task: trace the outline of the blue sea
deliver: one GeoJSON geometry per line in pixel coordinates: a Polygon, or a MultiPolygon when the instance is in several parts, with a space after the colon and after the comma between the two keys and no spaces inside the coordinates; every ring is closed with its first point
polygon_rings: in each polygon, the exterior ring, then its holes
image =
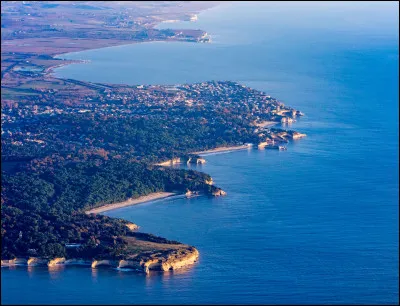
{"type": "Polygon", "coordinates": [[[196,246],[200,252],[200,260],[190,268],[166,273],[138,274],[132,271],[67,267],[51,271],[43,267],[1,268],[1,302],[7,304],[192,304],[196,303],[245,304],[399,304],[399,141],[399,32],[399,4],[395,2],[245,2],[223,3],[199,14],[199,21],[161,24],[160,28],[172,27],[199,28],[208,32],[214,41],[210,44],[154,42],[121,46],[68,54],[64,58],[92,60],[89,64],[70,65],[56,70],[58,76],[100,82],[138,84],[174,84],[212,80],[233,80],[266,92],[284,103],[302,111],[306,114],[289,128],[308,134],[306,138],[290,143],[287,152],[248,150],[206,156],[207,163],[195,169],[211,174],[216,184],[229,194],[225,197],[172,198],[106,212],[109,216],[125,218],[141,226],[141,230],[196,246]]]}

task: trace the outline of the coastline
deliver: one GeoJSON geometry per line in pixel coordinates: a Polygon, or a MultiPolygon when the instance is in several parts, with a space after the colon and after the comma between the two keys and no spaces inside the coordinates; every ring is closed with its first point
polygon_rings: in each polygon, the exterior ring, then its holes
{"type": "MultiPolygon", "coordinates": [[[[99,207],[93,208],[84,212],[87,214],[99,214],[108,211],[120,208],[127,207],[143,203],[159,200],[178,195],[178,193],[166,192],[156,192],[145,196],[141,196],[137,198],[130,198],[124,201],[111,204],[105,204],[99,207]]],[[[226,146],[219,147],[203,151],[195,152],[195,154],[208,155],[226,153],[239,150],[243,150],[252,148],[253,144],[244,144],[246,145],[226,146]]],[[[84,60],[80,59],[76,60],[70,60],[63,58],[64,62],[60,64],[49,67],[45,69],[45,77],[52,77],[62,79],[62,77],[55,77],[56,69],[68,65],[77,63],[87,63],[91,60],[84,60]]],[[[102,265],[110,266],[118,268],[125,267],[125,261],[117,263],[110,260],[103,260],[96,261],[96,260],[91,263],[92,268],[102,265]]],[[[191,255],[187,263],[181,260],[179,260],[174,264],[176,268],[196,262],[198,257],[198,250],[194,249],[195,250],[191,255]]],[[[61,257],[58,263],[58,259],[53,263],[48,262],[47,266],[62,265],[64,260],[61,257]]],[[[150,266],[154,265],[153,260],[153,259],[147,262],[144,270],[147,274],[150,266]]],[[[91,50],[118,46],[127,44],[118,44],[114,46],[101,47],[92,49],[91,50]]],[[[263,126],[278,124],[275,122],[265,122],[263,126]]],[[[78,260],[73,260],[73,264],[76,264],[75,261],[79,261],[78,265],[84,265],[88,264],[87,262],[83,263],[78,260]]],[[[61,53],[52,57],[56,58],[71,52],[61,53]]],[[[169,264],[165,271],[170,270],[171,264],[169,264]]],[[[129,44],[144,43],[142,42],[130,42],[129,44]]],[[[126,265],[129,266],[133,265],[133,262],[126,265]]],[[[162,265],[162,271],[164,271],[164,265],[162,265]]],[[[82,50],[77,52],[85,51],[87,50],[82,50]]],[[[65,264],[72,264],[68,262],[65,264]]],[[[159,261],[158,257],[156,260],[159,261]]]]}
{"type": "Polygon", "coordinates": [[[249,149],[250,148],[254,145],[250,144],[245,144],[247,145],[231,146],[226,146],[218,147],[213,149],[202,151],[194,152],[191,154],[196,154],[200,155],[216,153],[227,153],[232,151],[249,149]]]}
{"type": "Polygon", "coordinates": [[[256,124],[257,127],[266,127],[273,126],[279,124],[279,122],[271,121],[264,121],[264,122],[256,124]]]}
{"type": "Polygon", "coordinates": [[[54,75],[55,73],[55,69],[59,68],[73,64],[83,64],[88,63],[92,60],[73,60],[61,59],[67,62],[65,63],[63,63],[52,66],[47,67],[44,71],[45,74],[44,75],[45,78],[53,77],[54,78],[58,78],[54,75]]]}
{"type": "MultiPolygon", "coordinates": [[[[178,251],[169,252],[166,257],[155,254],[151,254],[149,258],[143,258],[139,264],[131,260],[121,260],[117,261],[109,260],[95,260],[91,261],[73,258],[74,259],[58,258],[49,259],[45,258],[17,258],[10,260],[2,260],[1,267],[22,265],[23,266],[48,265],[48,267],[72,265],[89,266],[95,268],[100,265],[110,266],[118,269],[123,268],[133,268],[138,271],[142,271],[148,274],[150,270],[161,271],[166,271],[175,270],[193,264],[198,261],[199,251],[193,247],[185,247],[184,252],[178,251]]],[[[155,192],[145,196],[141,196],[137,198],[130,198],[124,201],[116,203],[104,205],[84,211],[87,214],[97,214],[116,209],[167,198],[175,196],[180,196],[181,194],[174,192],[155,192]]],[[[63,67],[73,64],[80,64],[92,62],[91,60],[83,59],[67,59],[63,57],[70,52],[61,52],[51,55],[54,59],[60,59],[62,62],[46,67],[43,72],[44,79],[49,79],[53,78],[60,79],[64,78],[56,76],[57,68],[63,67]]],[[[164,42],[169,40],[153,40],[151,41],[118,42],[114,45],[108,46],[95,46],[89,49],[85,48],[74,52],[80,52],[90,50],[100,49],[140,43],[157,41],[164,42]]],[[[190,197],[200,196],[194,195],[190,197]]]]}
{"type": "Polygon", "coordinates": [[[76,258],[56,257],[52,258],[34,257],[19,257],[8,260],[1,260],[1,268],[6,267],[25,266],[29,267],[36,266],[47,266],[49,270],[57,269],[58,267],[73,266],[87,266],[95,269],[101,266],[104,267],[109,267],[117,269],[128,269],[148,274],[152,271],[165,271],[176,270],[193,264],[197,262],[199,257],[199,251],[194,247],[186,245],[175,245],[167,244],[168,248],[167,253],[162,254],[158,252],[138,258],[116,259],[90,259],[76,258]]]}
{"type": "MultiPolygon", "coordinates": [[[[82,48],[81,50],[57,53],[51,56],[56,59],[61,59],[69,62],[58,65],[50,66],[45,69],[45,77],[51,77],[63,79],[54,75],[57,73],[56,69],[67,65],[74,64],[79,64],[91,62],[91,60],[80,59],[76,60],[71,60],[63,58],[62,56],[71,53],[76,53],[85,51],[102,49],[107,48],[120,46],[137,44],[149,42],[180,42],[182,41],[163,39],[153,39],[155,40],[139,41],[119,41],[112,45],[104,46],[95,46],[92,48],[82,48]]],[[[160,21],[151,27],[157,30],[159,25],[166,23],[166,24],[170,23],[183,22],[192,22],[198,20],[198,15],[206,11],[227,3],[219,1],[215,1],[211,7],[204,8],[200,8],[196,13],[192,13],[192,15],[196,16],[196,20],[188,20],[182,19],[183,16],[175,20],[168,20],[160,21]]]]}
{"type": "Polygon", "coordinates": [[[115,209],[139,204],[169,197],[176,195],[177,195],[177,193],[167,192],[156,192],[145,196],[141,196],[135,199],[131,198],[125,201],[111,204],[106,204],[102,206],[85,211],[86,214],[96,214],[115,209]]]}

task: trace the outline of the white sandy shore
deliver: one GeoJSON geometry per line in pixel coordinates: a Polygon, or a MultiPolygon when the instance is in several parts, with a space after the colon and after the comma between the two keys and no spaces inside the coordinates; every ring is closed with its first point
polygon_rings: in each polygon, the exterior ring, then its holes
{"type": "Polygon", "coordinates": [[[255,125],[259,127],[263,127],[272,126],[277,124],[280,122],[270,121],[266,121],[262,122],[255,125]]]}
{"type": "MultiPolygon", "coordinates": [[[[218,147],[214,149],[206,150],[205,151],[193,152],[193,154],[203,155],[204,154],[218,153],[234,151],[235,150],[242,150],[250,148],[253,145],[251,144],[245,144],[247,145],[231,146],[226,146],[218,147]]],[[[271,126],[279,124],[279,122],[271,121],[266,121],[262,122],[255,125],[259,127],[264,127],[271,126]]]]}
{"type": "Polygon", "coordinates": [[[250,148],[253,145],[249,145],[248,144],[244,145],[236,146],[220,147],[204,151],[197,152],[193,152],[193,154],[198,154],[200,155],[214,153],[228,152],[236,150],[242,150],[250,148]]]}
{"type": "Polygon", "coordinates": [[[164,198],[169,197],[173,195],[176,195],[176,193],[166,192],[155,192],[157,193],[152,193],[148,195],[133,199],[132,198],[125,201],[112,204],[107,204],[87,211],[86,210],[86,214],[90,214],[93,213],[95,214],[115,209],[125,207],[155,200],[164,198]]]}

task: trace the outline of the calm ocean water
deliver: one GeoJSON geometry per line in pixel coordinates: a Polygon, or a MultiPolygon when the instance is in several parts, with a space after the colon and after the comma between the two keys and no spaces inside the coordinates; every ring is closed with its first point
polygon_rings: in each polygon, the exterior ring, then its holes
{"type": "Polygon", "coordinates": [[[148,303],[301,304],[383,304],[398,303],[399,270],[399,230],[398,113],[399,109],[398,32],[398,3],[348,3],[292,4],[272,3],[239,3],[225,4],[201,13],[197,23],[184,22],[167,26],[201,28],[212,34],[213,44],[169,43],[158,42],[115,47],[70,54],[68,58],[91,59],[92,63],[85,65],[73,65],[56,70],[60,76],[100,82],[139,84],[169,84],[210,80],[234,80],[264,91],[307,114],[291,127],[309,136],[290,144],[285,152],[263,151],[241,151],[207,156],[207,163],[197,169],[210,173],[216,184],[228,192],[228,197],[216,198],[169,199],[108,212],[109,216],[122,217],[140,225],[142,230],[196,246],[200,252],[200,261],[191,268],[169,273],[154,273],[147,276],[128,271],[68,267],[53,271],[38,267],[1,268],[1,303],[44,303],[123,304],[148,303]]]}

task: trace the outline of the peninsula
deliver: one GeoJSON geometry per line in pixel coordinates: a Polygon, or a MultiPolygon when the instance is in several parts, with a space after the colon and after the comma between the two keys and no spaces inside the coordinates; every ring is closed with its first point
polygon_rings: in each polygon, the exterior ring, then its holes
{"type": "Polygon", "coordinates": [[[193,84],[178,84],[174,86],[146,85],[104,84],[57,78],[50,73],[53,67],[72,63],[55,56],[68,52],[132,43],[159,40],[167,41],[210,42],[203,30],[158,30],[154,28],[157,23],[168,20],[195,20],[198,12],[215,4],[206,2],[172,2],[164,3],[89,1],[9,1],[2,3],[1,62],[1,95],[2,191],[1,198],[2,230],[2,266],[19,264],[32,265],[87,264],[94,268],[105,265],[122,268],[128,267],[147,273],[151,270],[163,271],[177,269],[196,262],[200,252],[195,247],[137,231],[137,226],[124,220],[103,216],[100,212],[174,194],[220,196],[227,195],[222,189],[214,185],[211,176],[198,171],[178,169],[169,166],[177,163],[202,164],[206,161],[201,154],[252,147],[256,149],[283,149],[288,141],[306,136],[295,131],[272,127],[276,124],[288,125],[304,114],[263,93],[233,81],[211,81],[193,84]]]}

